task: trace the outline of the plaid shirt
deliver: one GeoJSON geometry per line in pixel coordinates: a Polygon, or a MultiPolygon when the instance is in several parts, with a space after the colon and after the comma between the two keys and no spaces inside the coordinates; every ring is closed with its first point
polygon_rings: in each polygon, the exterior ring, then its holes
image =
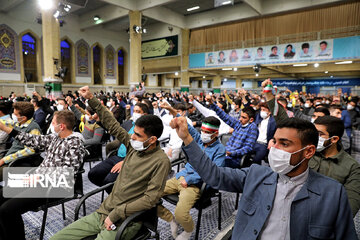
{"type": "Polygon", "coordinates": [[[34,135],[22,132],[17,132],[15,138],[23,144],[28,146],[32,148],[36,148],[41,150],[45,150],[46,156],[42,162],[39,167],[63,167],[74,168],[74,173],[78,170],[85,154],[85,151],[82,140],[77,136],[73,134],[65,138],[60,138],[53,134],[49,135],[34,135]]]}
{"type": "Polygon", "coordinates": [[[245,127],[243,127],[239,120],[231,117],[218,107],[214,103],[209,107],[214,110],[219,117],[227,124],[235,130],[226,145],[226,151],[231,153],[225,158],[240,164],[241,157],[246,154],[252,151],[258,137],[258,130],[256,124],[253,122],[249,124],[245,127]]]}

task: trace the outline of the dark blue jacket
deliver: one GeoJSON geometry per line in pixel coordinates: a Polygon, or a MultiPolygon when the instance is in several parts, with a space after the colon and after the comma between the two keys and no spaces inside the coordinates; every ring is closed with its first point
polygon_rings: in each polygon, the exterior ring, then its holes
{"type": "MultiPolygon", "coordinates": [[[[269,142],[273,137],[275,133],[277,126],[276,127],[276,122],[273,116],[271,115],[268,123],[267,130],[267,142],[269,142]]],[[[263,120],[260,115],[259,113],[258,113],[255,118],[255,124],[258,126],[261,122],[263,120]]]]}
{"type": "MultiPolygon", "coordinates": [[[[205,182],[215,189],[233,192],[238,192],[242,193],[232,235],[232,239],[236,239],[256,240],[261,232],[267,219],[270,215],[275,197],[278,175],[268,167],[254,164],[248,168],[236,169],[224,167],[217,167],[207,156],[194,141],[183,148],[191,164],[205,182]]],[[[358,238],[357,237],[351,210],[345,188],[337,181],[310,170],[309,175],[307,180],[294,199],[291,206],[290,219],[290,240],[321,239],[354,240],[358,238]]]]}

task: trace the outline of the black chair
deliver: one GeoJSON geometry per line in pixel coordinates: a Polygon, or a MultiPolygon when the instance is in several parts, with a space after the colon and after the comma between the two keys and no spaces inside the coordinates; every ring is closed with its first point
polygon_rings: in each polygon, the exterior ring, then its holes
{"type": "MultiPolygon", "coordinates": [[[[157,206],[156,206],[148,210],[144,210],[133,214],[127,218],[125,220],[117,230],[116,240],[120,240],[124,231],[128,225],[132,222],[138,222],[138,221],[142,222],[142,226],[140,230],[133,239],[136,240],[143,240],[151,238],[159,239],[159,234],[157,230],[158,223],[157,210],[157,206]],[[152,233],[156,234],[152,238],[152,233]]],[[[113,186],[115,183],[109,183],[88,193],[83,196],[79,201],[75,208],[75,214],[74,221],[79,220],[79,212],[82,205],[84,205],[86,200],[90,197],[100,192],[102,192],[109,187],[113,186]]],[[[90,240],[95,239],[97,235],[93,235],[82,239],[83,240],[90,240]]]]}
{"type": "Polygon", "coordinates": [[[226,144],[230,138],[231,138],[232,134],[223,134],[219,136],[221,144],[222,143],[225,147],[226,145],[226,144]]]}
{"type": "MultiPolygon", "coordinates": [[[[218,197],[218,229],[221,230],[221,194],[222,193],[217,190],[207,187],[206,183],[203,183],[201,188],[200,191],[200,197],[196,202],[193,207],[197,209],[198,211],[198,217],[196,227],[195,240],[197,240],[199,236],[199,233],[201,221],[202,210],[211,205],[211,198],[216,197],[218,197]]],[[[172,195],[167,195],[162,198],[171,204],[175,205],[178,203],[179,199],[179,194],[170,194],[172,195]]]]}
{"type": "Polygon", "coordinates": [[[89,145],[85,146],[86,150],[90,153],[84,158],[84,162],[88,162],[91,170],[91,167],[92,169],[91,162],[99,161],[103,161],[102,151],[103,147],[110,139],[110,134],[106,131],[104,131],[103,138],[102,136],[101,143],[97,144],[89,145]]]}
{"type": "MultiPolygon", "coordinates": [[[[44,234],[46,223],[48,208],[56,206],[61,204],[62,206],[63,219],[66,219],[65,211],[65,207],[64,203],[75,199],[79,199],[83,194],[83,184],[82,173],[85,172],[83,168],[83,162],[74,177],[75,178],[74,189],[74,194],[72,197],[60,199],[47,199],[47,203],[32,210],[33,212],[44,211],[43,215],[42,224],[40,232],[40,240],[43,240],[44,234]]],[[[43,160],[39,152],[34,154],[26,157],[19,158],[9,164],[9,167],[38,167],[43,160]]],[[[83,206],[84,214],[86,214],[85,209],[85,203],[83,206]]]]}
{"type": "Polygon", "coordinates": [[[180,170],[180,167],[181,165],[186,163],[187,162],[186,159],[185,153],[182,151],[181,151],[178,158],[171,162],[171,168],[175,166],[177,166],[177,172],[181,171],[180,170]]]}

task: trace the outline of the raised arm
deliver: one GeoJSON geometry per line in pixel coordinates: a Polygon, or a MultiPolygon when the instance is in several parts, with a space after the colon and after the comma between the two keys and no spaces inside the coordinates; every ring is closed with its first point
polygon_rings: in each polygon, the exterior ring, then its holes
{"type": "MultiPolygon", "coordinates": [[[[276,100],[274,95],[273,95],[272,91],[264,91],[264,95],[265,97],[270,110],[276,121],[276,123],[277,123],[283,119],[287,119],[288,117],[288,116],[285,110],[280,103],[279,105],[276,100]]],[[[262,87],[263,89],[268,85],[274,86],[273,85],[270,79],[266,79],[266,80],[262,82],[262,87]]]]}
{"type": "Polygon", "coordinates": [[[130,142],[130,136],[127,131],[123,128],[122,128],[120,124],[115,118],[111,112],[107,110],[107,108],[102,105],[101,105],[100,101],[96,99],[90,91],[88,86],[87,86],[80,88],[79,92],[84,98],[89,99],[88,103],[96,112],[99,117],[104,128],[108,130],[109,133],[117,138],[120,142],[124,144],[127,149],[130,145],[129,140],[130,142]]]}
{"type": "Polygon", "coordinates": [[[223,167],[219,167],[213,162],[209,158],[200,148],[197,144],[193,139],[189,133],[187,124],[185,118],[180,117],[172,120],[171,124],[172,128],[175,128],[180,138],[184,141],[184,145],[183,149],[188,157],[189,162],[205,182],[214,188],[231,192],[242,192],[244,187],[248,169],[235,169],[223,167]]]}

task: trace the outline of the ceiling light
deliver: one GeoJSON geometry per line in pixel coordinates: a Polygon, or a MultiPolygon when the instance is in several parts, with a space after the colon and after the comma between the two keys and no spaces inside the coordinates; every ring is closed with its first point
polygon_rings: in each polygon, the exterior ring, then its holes
{"type": "Polygon", "coordinates": [[[344,61],[340,62],[335,62],[335,64],[350,64],[353,62],[351,61],[344,61]]]}
{"type": "Polygon", "coordinates": [[[257,77],[260,75],[257,73],[254,75],[257,77]]]}
{"type": "Polygon", "coordinates": [[[222,68],[223,71],[231,71],[233,69],[231,68],[222,68]]]}
{"type": "Polygon", "coordinates": [[[142,31],[142,33],[146,33],[147,32],[146,28],[143,28],[142,31]]]}
{"type": "Polygon", "coordinates": [[[227,5],[232,3],[232,1],[226,1],[221,4],[223,5],[227,5]]]}
{"type": "Polygon", "coordinates": [[[294,64],[293,66],[295,67],[306,66],[309,64],[294,64]]]}
{"type": "Polygon", "coordinates": [[[175,76],[178,76],[180,74],[177,72],[175,72],[175,76]]]}
{"type": "Polygon", "coordinates": [[[27,55],[28,55],[28,51],[24,51],[24,54],[27,55]]]}
{"type": "Polygon", "coordinates": [[[329,71],[325,71],[325,74],[329,73],[327,72],[329,71]]]}
{"type": "Polygon", "coordinates": [[[96,21],[100,20],[100,18],[97,14],[96,16],[94,16],[93,20],[96,21]]]}
{"type": "Polygon", "coordinates": [[[203,79],[205,79],[205,76],[203,76],[203,79]]]}
{"type": "Polygon", "coordinates": [[[237,71],[238,69],[239,68],[234,68],[233,71],[237,71]]]}
{"type": "Polygon", "coordinates": [[[333,78],[333,76],[329,76],[332,78],[333,78]]]}
{"type": "Polygon", "coordinates": [[[224,78],[224,81],[227,81],[227,78],[224,78]]]}
{"type": "Polygon", "coordinates": [[[68,12],[71,10],[71,5],[65,5],[64,8],[65,11],[68,12]]]}
{"type": "Polygon", "coordinates": [[[55,17],[53,18],[58,18],[60,16],[60,12],[61,11],[57,10],[56,11],[53,16],[55,17]]]}
{"type": "Polygon", "coordinates": [[[52,8],[53,6],[53,0],[38,0],[38,3],[41,9],[44,10],[48,10],[52,8]]]}
{"type": "Polygon", "coordinates": [[[319,67],[319,63],[315,63],[314,66],[315,68],[319,67]]]}
{"type": "Polygon", "coordinates": [[[187,10],[188,12],[196,10],[200,8],[199,6],[195,6],[195,7],[188,8],[187,10]]]}

